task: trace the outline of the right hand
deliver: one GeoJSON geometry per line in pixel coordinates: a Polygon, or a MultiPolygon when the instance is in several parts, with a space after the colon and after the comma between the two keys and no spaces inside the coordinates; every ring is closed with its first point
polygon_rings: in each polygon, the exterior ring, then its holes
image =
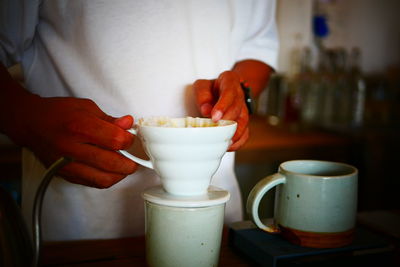
{"type": "Polygon", "coordinates": [[[20,129],[16,129],[20,133],[16,139],[17,143],[27,146],[47,167],[64,155],[74,160],[59,171],[59,175],[63,177],[70,182],[98,188],[108,188],[137,170],[137,164],[115,151],[129,148],[133,142],[134,136],[125,130],[132,127],[133,121],[132,116],[124,116],[120,118],[116,118],[106,115],[92,100],[73,98],[47,98],[35,97],[31,107],[23,113],[23,118],[18,124],[20,129]]]}
{"type": "Polygon", "coordinates": [[[228,151],[236,151],[246,142],[249,136],[249,131],[248,127],[249,117],[248,110],[245,104],[244,96],[240,82],[240,78],[236,72],[232,71],[225,71],[215,80],[196,80],[193,85],[195,92],[197,105],[203,117],[211,117],[215,122],[221,119],[237,121],[237,129],[232,139],[233,143],[229,147],[228,151]]]}

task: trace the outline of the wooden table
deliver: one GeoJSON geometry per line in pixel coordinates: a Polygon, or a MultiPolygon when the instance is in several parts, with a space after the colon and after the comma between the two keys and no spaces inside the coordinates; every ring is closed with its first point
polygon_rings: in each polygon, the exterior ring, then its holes
{"type": "MultiPolygon", "coordinates": [[[[41,266],[63,267],[68,266],[80,267],[121,266],[146,266],[145,257],[145,238],[143,236],[139,237],[107,240],[74,241],[44,243],[42,250],[41,266]]],[[[223,237],[221,247],[219,266],[228,266],[232,267],[241,266],[255,266],[250,260],[241,255],[230,246],[228,240],[228,230],[224,227],[223,237]]]]}
{"type": "MultiPolygon", "coordinates": [[[[46,267],[101,267],[116,266],[120,267],[129,266],[146,266],[145,249],[145,239],[143,235],[139,237],[105,240],[76,241],[56,242],[46,243],[42,249],[41,266],[46,267]]],[[[258,266],[255,262],[229,245],[229,229],[225,227],[223,233],[219,262],[218,266],[243,267],[258,266]]],[[[376,233],[383,234],[391,244],[392,252],[388,252],[386,247],[388,259],[388,267],[400,266],[400,246],[398,236],[393,235],[399,231],[391,232],[383,232],[372,225],[366,219],[365,215],[362,221],[358,220],[359,225],[367,228],[376,233]]],[[[334,266],[335,261],[330,253],[325,260],[328,264],[332,259],[332,263],[327,266],[334,266]]],[[[379,252],[384,253],[377,249],[375,252],[367,250],[363,252],[372,254],[379,252]]],[[[336,256],[342,257],[346,260],[349,254],[344,253],[336,256]]],[[[398,221],[398,216],[393,218],[398,221]]],[[[313,266],[317,266],[314,261],[313,266]]],[[[399,211],[395,211],[397,215],[399,211]]]]}

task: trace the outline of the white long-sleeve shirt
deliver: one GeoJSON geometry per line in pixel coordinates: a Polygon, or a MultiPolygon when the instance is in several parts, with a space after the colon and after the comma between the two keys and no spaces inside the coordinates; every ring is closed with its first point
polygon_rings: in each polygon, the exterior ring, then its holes
{"type": "MultiPolygon", "coordinates": [[[[275,23],[275,1],[259,0],[246,1],[238,0],[215,1],[211,0],[195,1],[180,0],[170,1],[130,1],[126,0],[112,1],[86,1],[82,0],[66,1],[3,0],[0,4],[0,59],[7,67],[17,62],[22,64],[27,90],[44,97],[69,96],[92,99],[106,113],[115,117],[129,114],[136,118],[161,115],[173,117],[198,116],[191,84],[198,79],[214,79],[223,71],[231,69],[236,62],[246,59],[255,59],[266,63],[272,67],[276,66],[278,45],[275,23]]],[[[137,172],[110,188],[101,190],[70,183],[60,178],[53,180],[46,193],[42,216],[43,237],[47,240],[57,240],[111,238],[144,234],[144,227],[142,191],[160,182],[154,171],[141,167],[137,172]]],[[[233,167],[235,153],[227,153],[211,183],[229,191],[232,196],[226,207],[226,222],[242,220],[241,198],[233,167]]],[[[44,167],[29,151],[25,151],[23,158],[22,206],[24,215],[29,226],[34,194],[44,172],[44,167]]]]}

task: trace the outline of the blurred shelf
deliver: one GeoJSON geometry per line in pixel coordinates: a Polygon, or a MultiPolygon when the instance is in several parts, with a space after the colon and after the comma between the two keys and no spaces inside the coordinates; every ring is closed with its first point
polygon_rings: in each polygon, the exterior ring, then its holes
{"type": "Polygon", "coordinates": [[[249,125],[250,131],[250,135],[249,139],[246,143],[236,154],[236,159],[238,163],[259,163],[267,161],[277,161],[288,160],[298,158],[303,158],[330,159],[328,160],[340,159],[346,156],[351,148],[354,144],[353,140],[350,136],[328,132],[320,130],[301,130],[293,131],[290,127],[280,126],[273,126],[268,123],[265,117],[257,116],[252,117],[249,125]]]}

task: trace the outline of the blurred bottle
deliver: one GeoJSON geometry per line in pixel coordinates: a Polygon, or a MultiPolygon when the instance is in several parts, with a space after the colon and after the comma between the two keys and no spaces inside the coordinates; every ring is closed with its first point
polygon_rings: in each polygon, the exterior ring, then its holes
{"type": "Polygon", "coordinates": [[[319,51],[317,73],[316,86],[318,86],[319,94],[319,107],[317,115],[317,121],[318,125],[324,128],[332,128],[333,116],[335,110],[334,101],[334,97],[335,91],[333,75],[332,51],[325,49],[319,51]]]}
{"type": "Polygon", "coordinates": [[[300,115],[303,126],[307,128],[315,126],[318,122],[318,114],[320,110],[320,105],[321,91],[318,85],[317,81],[317,77],[312,67],[312,55],[310,47],[305,47],[302,52],[300,66],[300,72],[298,75],[298,83],[300,96],[300,100],[301,110],[300,115]]]}
{"type": "MultiPolygon", "coordinates": [[[[282,74],[274,73],[271,77],[269,81],[268,85],[265,91],[265,97],[263,101],[265,104],[265,114],[267,118],[268,123],[272,125],[277,125],[281,123],[284,115],[283,106],[284,108],[285,94],[284,89],[282,85],[284,78],[282,74]]],[[[264,105],[263,103],[259,105],[264,105]]]]}
{"type": "Polygon", "coordinates": [[[349,81],[351,85],[352,89],[352,96],[351,100],[352,104],[352,108],[351,112],[352,114],[351,123],[351,127],[362,127],[364,123],[364,118],[366,95],[366,82],[361,71],[360,65],[361,61],[361,52],[358,47],[354,47],[351,51],[350,55],[349,66],[349,81]]]}
{"type": "Polygon", "coordinates": [[[284,121],[283,119],[284,124],[288,126],[293,130],[297,131],[300,121],[300,102],[299,93],[297,85],[297,81],[291,78],[291,79],[286,80],[285,84],[285,90],[286,92],[284,106],[284,121]]]}
{"type": "Polygon", "coordinates": [[[351,115],[351,86],[348,81],[347,77],[346,66],[347,54],[344,48],[338,48],[334,49],[326,49],[320,54],[318,71],[319,81],[318,81],[322,96],[321,97],[322,106],[321,111],[321,124],[324,128],[338,130],[345,130],[349,123],[351,115]]]}
{"type": "Polygon", "coordinates": [[[301,100],[300,87],[299,89],[300,81],[300,73],[301,55],[302,49],[293,49],[290,59],[291,61],[291,71],[285,77],[282,84],[285,93],[283,115],[283,123],[291,129],[291,130],[296,131],[299,129],[300,124],[301,100]]]}
{"type": "Polygon", "coordinates": [[[334,51],[335,55],[333,65],[334,63],[334,84],[335,88],[334,99],[334,103],[335,109],[333,121],[334,127],[337,129],[346,130],[350,124],[352,119],[352,86],[348,79],[348,75],[346,67],[347,65],[347,51],[343,48],[339,48],[334,51]]]}

